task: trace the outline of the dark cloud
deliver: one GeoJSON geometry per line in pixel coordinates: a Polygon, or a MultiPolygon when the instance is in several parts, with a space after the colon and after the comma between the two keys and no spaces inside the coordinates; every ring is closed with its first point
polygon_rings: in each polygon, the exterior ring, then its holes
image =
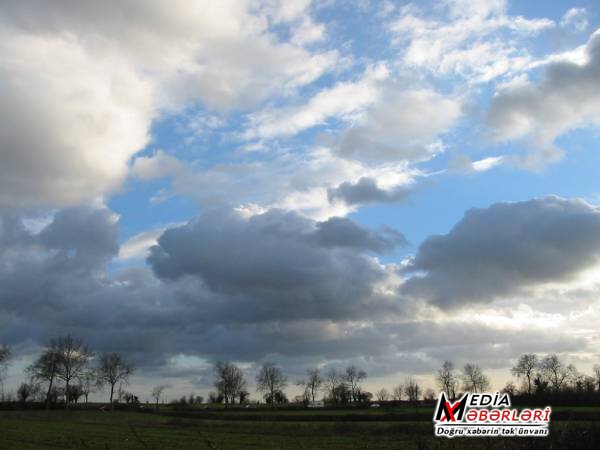
{"type": "Polygon", "coordinates": [[[391,250],[398,246],[402,246],[408,243],[403,234],[396,230],[389,227],[383,226],[375,231],[368,230],[361,227],[351,220],[344,218],[335,217],[316,224],[317,229],[314,233],[318,243],[326,247],[345,247],[372,251],[379,253],[383,253],[391,250]]]}
{"type": "Polygon", "coordinates": [[[580,200],[568,200],[555,197],[546,198],[514,203],[497,203],[485,209],[470,209],[447,235],[431,236],[423,242],[407,270],[417,275],[408,280],[402,287],[402,293],[421,298],[442,307],[459,306],[466,303],[487,303],[497,297],[505,296],[519,292],[522,288],[542,283],[568,281],[597,262],[600,257],[600,213],[598,209],[580,200]]]}
{"type": "Polygon", "coordinates": [[[190,224],[168,230],[158,239],[158,245],[151,249],[148,261],[159,278],[166,280],[178,280],[185,276],[197,277],[205,282],[210,290],[227,298],[226,303],[233,319],[249,321],[279,319],[339,318],[362,317],[368,310],[370,315],[396,307],[381,300],[374,291],[374,284],[385,279],[386,271],[364,251],[383,251],[404,242],[402,235],[390,229],[371,231],[365,230],[346,219],[331,219],[326,222],[317,223],[293,213],[274,210],[247,219],[231,212],[214,212],[204,214],[190,224]]]}
{"type": "Polygon", "coordinates": [[[106,208],[98,209],[87,207],[80,207],[62,210],[58,212],[51,223],[39,233],[39,240],[47,249],[60,251],[67,258],[70,254],[76,265],[96,265],[107,262],[111,258],[117,255],[119,249],[117,219],[115,215],[106,208]]]}
{"type": "Polygon", "coordinates": [[[328,189],[328,197],[330,202],[341,200],[350,205],[356,205],[372,203],[395,203],[405,200],[412,191],[410,187],[401,186],[390,190],[386,190],[379,187],[373,178],[366,177],[362,177],[356,183],[346,182],[342,183],[335,188],[328,189]]]}
{"type": "MultiPolygon", "coordinates": [[[[532,330],[520,334],[479,324],[450,323],[415,319],[415,305],[397,294],[398,281],[389,281],[395,270],[378,263],[370,254],[405,242],[398,232],[391,230],[367,230],[345,218],[316,222],[291,213],[273,211],[247,218],[232,212],[207,212],[188,224],[166,231],[150,254],[150,267],[131,267],[107,271],[106,261],[117,252],[117,221],[108,209],[77,208],[58,212],[51,223],[37,233],[28,229],[17,217],[4,217],[0,223],[0,341],[20,348],[36,348],[51,337],[68,332],[81,337],[97,351],[120,351],[135,363],[144,377],[166,377],[172,380],[201,377],[214,358],[251,362],[269,359],[282,363],[290,375],[301,376],[306,367],[323,364],[340,368],[352,362],[368,369],[372,376],[392,374],[399,371],[427,373],[439,366],[440,361],[449,357],[458,362],[474,359],[489,367],[501,365],[521,351],[518,340],[538,343],[527,351],[565,350],[583,348],[579,339],[532,330]]],[[[503,229],[509,222],[519,229],[539,228],[537,241],[525,232],[513,234],[527,242],[552,242],[564,236],[555,213],[535,214],[535,228],[525,212],[518,210],[519,226],[498,212],[484,221],[490,234],[500,233],[489,226],[490,222],[503,229]]],[[[583,247],[592,247],[590,235],[595,226],[588,218],[596,213],[586,203],[554,199],[523,203],[534,210],[567,211],[562,223],[573,224],[583,247]]],[[[556,244],[557,251],[572,254],[572,245],[556,244]]],[[[415,261],[424,261],[423,248],[415,261]]],[[[467,217],[478,216],[474,210],[467,217]]]]}
{"type": "Polygon", "coordinates": [[[402,234],[390,229],[366,230],[346,219],[317,222],[289,213],[274,211],[247,219],[232,212],[209,212],[186,225],[168,230],[160,239],[149,260],[158,277],[148,268],[125,268],[107,273],[107,261],[118,252],[117,238],[118,224],[110,210],[81,207],[58,212],[50,223],[37,233],[29,231],[17,217],[5,217],[0,222],[0,310],[2,314],[0,341],[16,344],[31,341],[41,345],[50,337],[69,332],[82,337],[98,351],[123,351],[140,366],[155,367],[166,364],[173,355],[184,354],[251,361],[276,353],[295,355],[352,354],[363,350],[373,354],[375,343],[360,337],[349,340],[338,324],[354,320],[365,320],[397,314],[402,310],[398,297],[378,293],[375,286],[387,278],[387,271],[368,253],[384,251],[403,242],[402,234]]]}

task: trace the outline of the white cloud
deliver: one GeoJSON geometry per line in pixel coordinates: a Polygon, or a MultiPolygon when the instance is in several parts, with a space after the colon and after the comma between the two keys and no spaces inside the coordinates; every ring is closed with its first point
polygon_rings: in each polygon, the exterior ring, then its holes
{"type": "Polygon", "coordinates": [[[469,158],[463,155],[455,156],[450,164],[450,170],[459,173],[464,173],[485,172],[503,163],[505,156],[492,156],[473,161],[469,158]]]}
{"type": "Polygon", "coordinates": [[[54,37],[27,35],[12,36],[0,32],[0,109],[6,112],[0,125],[0,205],[74,204],[88,198],[98,196],[116,189],[126,175],[128,159],[148,142],[148,133],[153,114],[151,84],[140,78],[129,62],[117,56],[98,59],[87,53],[78,39],[72,36],[54,37]]]}
{"type": "Polygon", "coordinates": [[[506,2],[502,0],[494,1],[476,1],[453,0],[444,3],[442,16],[439,20],[423,17],[420,11],[413,6],[403,8],[399,16],[391,22],[389,28],[398,44],[402,47],[402,63],[408,66],[429,70],[439,75],[461,75],[474,82],[485,82],[502,75],[524,69],[529,59],[529,54],[515,45],[519,40],[554,26],[553,21],[546,19],[529,19],[519,16],[509,16],[506,12],[506,2]],[[504,38],[500,32],[508,33],[510,38],[504,38]]]}
{"type": "Polygon", "coordinates": [[[385,96],[368,111],[361,120],[344,132],[337,144],[337,151],[341,157],[368,162],[405,161],[423,161],[442,151],[444,146],[437,137],[451,129],[461,116],[461,99],[444,96],[430,89],[405,89],[395,85],[385,86],[385,96]]]}
{"type": "Polygon", "coordinates": [[[187,170],[185,165],[183,162],[172,156],[167,154],[162,150],[158,150],[152,156],[141,156],[136,158],[133,163],[131,170],[131,174],[135,177],[141,180],[146,181],[168,176],[173,176],[184,172],[187,170]]]}
{"type": "Polygon", "coordinates": [[[475,161],[472,163],[473,169],[477,172],[483,172],[489,170],[494,167],[502,163],[503,157],[501,156],[497,156],[495,157],[490,157],[484,158],[480,160],[475,161]]]}
{"type": "Polygon", "coordinates": [[[587,12],[585,8],[576,7],[568,10],[563,16],[560,22],[561,27],[566,28],[571,28],[578,32],[583,32],[588,28],[587,12]]]}
{"type": "Polygon", "coordinates": [[[522,158],[517,158],[516,162],[528,168],[536,168],[557,160],[562,156],[562,150],[554,145],[555,138],[575,128],[600,125],[600,32],[596,31],[589,40],[586,47],[587,62],[583,64],[564,61],[550,63],[545,66],[541,81],[537,84],[527,83],[503,89],[494,97],[487,116],[487,123],[491,127],[494,140],[501,141],[521,139],[528,140],[525,145],[532,148],[531,152],[522,158]]]}
{"type": "Polygon", "coordinates": [[[121,261],[132,260],[136,259],[139,260],[144,259],[148,256],[150,247],[156,245],[158,237],[168,228],[171,226],[175,226],[177,224],[171,224],[168,226],[147,230],[133,236],[123,243],[120,247],[117,259],[121,261]]]}
{"type": "Polygon", "coordinates": [[[307,2],[292,7],[285,2],[264,4],[252,1],[189,2],[185,0],[140,2],[127,1],[85,2],[8,1],[0,3],[0,108],[11,113],[0,123],[0,204],[21,205],[65,205],[104,195],[117,189],[125,176],[129,159],[147,144],[149,130],[154,118],[166,112],[175,112],[199,102],[206,109],[219,111],[253,106],[275,93],[286,95],[318,78],[335,64],[337,52],[308,51],[296,43],[279,39],[270,29],[271,25],[291,26],[309,21],[307,2]]]}
{"type": "Polygon", "coordinates": [[[357,183],[362,176],[377,179],[381,189],[391,190],[412,183],[415,178],[422,175],[420,171],[410,167],[404,162],[393,162],[373,167],[364,165],[357,161],[341,158],[327,147],[315,147],[302,154],[285,153],[264,161],[241,162],[216,165],[207,169],[200,169],[185,165],[179,160],[160,151],[151,156],[137,157],[133,163],[132,174],[142,180],[147,180],[164,177],[173,177],[170,191],[160,193],[161,197],[177,194],[192,198],[204,207],[228,205],[235,208],[257,211],[273,208],[279,208],[296,211],[318,220],[324,220],[333,216],[344,216],[356,209],[356,205],[332,201],[329,190],[345,182],[357,183]]]}
{"type": "Polygon", "coordinates": [[[246,134],[246,138],[256,138],[267,139],[276,137],[293,135],[310,128],[324,124],[327,120],[332,118],[346,120],[353,118],[378,99],[380,94],[378,83],[387,78],[389,74],[387,69],[383,64],[369,68],[361,79],[355,82],[341,82],[331,87],[320,91],[305,104],[299,106],[265,110],[250,116],[251,127],[246,134]]]}

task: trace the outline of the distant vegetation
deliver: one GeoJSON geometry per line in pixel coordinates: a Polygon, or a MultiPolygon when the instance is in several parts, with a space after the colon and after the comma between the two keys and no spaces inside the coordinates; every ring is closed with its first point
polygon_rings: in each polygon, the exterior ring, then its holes
{"type": "MultiPolygon", "coordinates": [[[[351,366],[342,371],[310,368],[294,384],[302,388],[302,395],[289,399],[285,392],[290,382],[283,369],[272,363],[263,363],[256,376],[257,389],[262,395],[261,402],[251,401],[244,371],[232,362],[220,361],[214,364],[214,391],[206,398],[190,394],[165,404],[166,385],[157,385],[152,389],[151,402],[141,403],[134,387],[128,385],[135,368],[124,356],[117,353],[94,354],[81,340],[68,335],[51,340],[25,372],[26,379],[15,392],[3,393],[0,415],[0,448],[20,450],[47,448],[92,449],[234,449],[248,447],[266,449],[326,448],[331,449],[374,449],[405,448],[418,450],[449,449],[512,449],[595,448],[600,438],[600,367],[595,367],[593,375],[580,374],[573,365],[567,365],[556,355],[523,354],[512,369],[515,380],[507,383],[503,391],[511,393],[514,405],[549,404],[553,406],[550,438],[456,438],[451,440],[434,437],[432,417],[436,393],[433,389],[423,389],[414,377],[409,377],[389,390],[383,387],[372,394],[364,389],[363,385],[368,376],[366,370],[351,366]],[[89,394],[105,387],[105,403],[88,404],[89,394]]],[[[435,374],[436,385],[453,399],[465,392],[480,392],[489,389],[489,379],[480,366],[470,362],[457,371],[452,362],[446,360],[435,374]]],[[[11,350],[0,345],[0,374],[4,375],[11,358],[11,350]]]]}
{"type": "MultiPolygon", "coordinates": [[[[25,406],[30,404],[43,405],[47,408],[61,406],[67,408],[76,403],[87,402],[91,393],[107,387],[107,403],[112,408],[117,404],[140,405],[140,396],[125,389],[135,368],[123,355],[116,353],[104,353],[97,355],[81,340],[69,335],[50,340],[43,350],[25,371],[26,378],[15,392],[1,392],[3,403],[25,406]]],[[[264,362],[256,376],[257,390],[263,395],[261,400],[272,407],[293,404],[308,406],[323,405],[340,406],[409,404],[415,406],[434,403],[436,391],[424,388],[411,376],[391,389],[381,388],[372,394],[361,387],[368,376],[366,370],[351,366],[342,371],[332,369],[323,372],[318,368],[307,368],[305,377],[296,381],[295,385],[303,388],[302,394],[289,400],[285,391],[289,381],[283,369],[272,363],[264,362]]],[[[528,353],[520,356],[511,371],[517,383],[509,381],[501,391],[510,393],[514,404],[586,405],[600,402],[600,365],[595,366],[592,375],[581,374],[573,365],[567,365],[556,353],[544,356],[528,353]]],[[[214,391],[205,398],[191,394],[171,402],[176,405],[221,404],[227,406],[257,404],[252,402],[247,388],[248,384],[243,370],[232,362],[218,361],[214,364],[214,391]]],[[[490,388],[489,378],[478,364],[466,363],[461,370],[457,370],[451,361],[445,361],[435,375],[436,388],[448,393],[451,399],[459,397],[462,392],[483,392],[490,388]]],[[[0,346],[0,383],[12,356],[8,346],[0,346]]],[[[158,385],[152,390],[151,399],[155,408],[164,403],[166,385],[158,385]]]]}

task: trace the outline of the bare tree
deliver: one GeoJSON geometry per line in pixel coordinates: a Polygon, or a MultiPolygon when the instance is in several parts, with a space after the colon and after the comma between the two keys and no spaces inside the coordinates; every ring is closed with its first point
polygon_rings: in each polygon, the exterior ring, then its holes
{"type": "Polygon", "coordinates": [[[464,389],[475,393],[482,392],[489,387],[489,381],[488,377],[484,374],[482,370],[478,365],[469,363],[464,366],[462,375],[463,381],[464,389]]]}
{"type": "Polygon", "coordinates": [[[410,377],[406,379],[404,384],[405,388],[405,392],[409,402],[413,404],[418,409],[419,400],[421,393],[421,388],[418,383],[414,378],[410,377]]]}
{"type": "Polygon", "coordinates": [[[259,391],[267,393],[267,397],[271,399],[271,406],[275,407],[275,393],[278,391],[282,391],[287,385],[287,379],[280,368],[273,363],[266,362],[262,366],[256,377],[257,387],[259,391]]]}
{"type": "Polygon", "coordinates": [[[220,395],[222,395],[225,400],[226,404],[235,403],[235,398],[243,394],[246,386],[246,382],[242,370],[233,363],[218,361],[215,365],[215,379],[214,384],[220,395]]]}
{"type": "Polygon", "coordinates": [[[167,386],[165,385],[159,385],[154,387],[152,391],[151,396],[155,401],[156,408],[158,408],[158,406],[160,399],[163,394],[163,393],[167,386]]]}
{"type": "Polygon", "coordinates": [[[392,399],[398,401],[402,400],[404,393],[404,388],[402,384],[400,384],[395,387],[394,388],[391,395],[392,395],[392,399]]]}
{"type": "Polygon", "coordinates": [[[317,393],[321,390],[323,385],[325,381],[321,375],[318,368],[313,368],[306,371],[307,375],[305,379],[301,380],[297,383],[300,386],[304,387],[306,395],[314,404],[317,393]]]}
{"type": "Polygon", "coordinates": [[[453,400],[456,396],[457,386],[459,381],[459,377],[457,373],[454,368],[454,364],[450,361],[444,361],[443,365],[438,371],[436,377],[436,381],[439,387],[453,400]]]}
{"type": "Polygon", "coordinates": [[[569,378],[572,374],[576,372],[574,366],[566,366],[563,361],[559,358],[557,354],[551,354],[543,358],[540,362],[539,367],[541,372],[544,377],[550,384],[552,388],[556,391],[560,390],[563,385],[569,378]]]}
{"type": "Polygon", "coordinates": [[[358,400],[358,395],[360,392],[360,384],[363,380],[367,378],[367,373],[363,370],[359,370],[353,365],[346,368],[346,370],[344,378],[348,385],[350,389],[351,395],[354,402],[358,400]]]}
{"type": "Polygon", "coordinates": [[[378,401],[388,401],[390,397],[390,395],[387,389],[383,388],[379,390],[375,393],[375,394],[378,401]]]}
{"type": "MultiPolygon", "coordinates": [[[[58,355],[58,361],[56,377],[65,382],[65,394],[69,393],[70,386],[72,381],[80,378],[84,373],[89,360],[93,354],[81,340],[73,337],[70,335],[57,338],[56,344],[58,355]]],[[[66,395],[66,407],[69,408],[69,397],[66,395]]]]}
{"type": "Polygon", "coordinates": [[[112,406],[113,402],[114,388],[117,383],[123,383],[127,384],[130,376],[134,371],[133,366],[126,361],[122,356],[116,353],[105,353],[101,355],[97,373],[98,373],[98,380],[99,384],[107,383],[110,387],[110,403],[112,406]]]}
{"type": "Polygon", "coordinates": [[[527,353],[520,356],[515,366],[511,370],[514,376],[518,378],[522,378],[525,380],[527,388],[527,392],[530,396],[532,393],[532,387],[534,375],[538,368],[539,364],[539,360],[536,354],[531,353],[527,353]]]}
{"type": "Polygon", "coordinates": [[[47,383],[47,389],[44,402],[48,408],[52,400],[55,396],[53,394],[54,383],[57,376],[59,361],[60,357],[57,340],[52,339],[41,354],[37,358],[26,370],[34,380],[35,380],[39,383],[47,383]]]}
{"type": "Polygon", "coordinates": [[[39,385],[35,381],[34,379],[31,379],[27,382],[25,382],[20,385],[17,391],[17,395],[18,399],[21,403],[26,403],[30,399],[34,398],[37,394],[39,389],[39,385]]]}
{"type": "Polygon", "coordinates": [[[85,403],[88,403],[90,393],[94,391],[95,386],[98,386],[98,380],[95,371],[91,370],[86,370],[84,374],[80,377],[79,382],[82,394],[85,399],[85,403]]]}
{"type": "Polygon", "coordinates": [[[4,380],[5,374],[7,370],[8,364],[8,360],[10,359],[11,353],[9,347],[5,345],[0,345],[0,382],[1,396],[4,401],[4,380]]]}
{"type": "Polygon", "coordinates": [[[333,368],[327,372],[324,382],[326,391],[327,390],[329,398],[333,401],[335,398],[335,394],[338,387],[343,381],[342,375],[336,370],[333,368]]]}

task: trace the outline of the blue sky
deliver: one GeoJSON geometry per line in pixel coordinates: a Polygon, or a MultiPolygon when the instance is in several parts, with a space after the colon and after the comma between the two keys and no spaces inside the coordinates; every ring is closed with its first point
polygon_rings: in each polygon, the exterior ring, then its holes
{"type": "Polygon", "coordinates": [[[220,358],[236,361],[251,373],[261,361],[273,360],[297,375],[309,366],[369,365],[374,383],[394,384],[398,377],[414,373],[430,385],[429,375],[450,353],[459,365],[475,359],[501,383],[519,352],[556,352],[588,372],[600,357],[600,340],[585,318],[600,315],[597,276],[600,271],[600,195],[598,142],[600,119],[600,8],[592,1],[449,0],[441,2],[262,0],[203,2],[142,1],[59,3],[6,1],[0,7],[0,138],[0,284],[8,294],[0,298],[3,328],[0,339],[16,349],[12,380],[50,337],[66,330],[81,335],[100,350],[120,351],[149,370],[137,381],[148,386],[163,377],[176,389],[209,389],[210,362],[220,358]],[[536,345],[520,345],[519,334],[536,345]]]}

